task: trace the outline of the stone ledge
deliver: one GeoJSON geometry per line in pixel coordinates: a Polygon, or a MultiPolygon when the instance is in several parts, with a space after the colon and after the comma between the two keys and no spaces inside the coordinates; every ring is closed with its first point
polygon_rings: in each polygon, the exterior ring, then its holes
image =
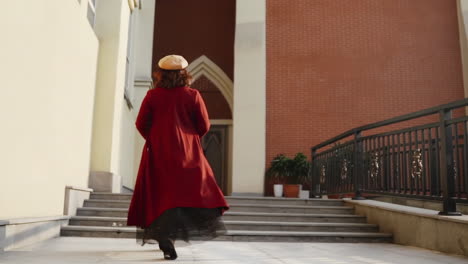
{"type": "Polygon", "coordinates": [[[468,215],[456,216],[449,216],[439,215],[439,211],[414,207],[395,204],[382,202],[373,200],[346,200],[345,198],[345,202],[351,204],[357,204],[391,211],[401,213],[423,217],[431,218],[435,219],[440,220],[450,221],[468,225],[468,215]]]}
{"type": "Polygon", "coordinates": [[[16,218],[0,220],[0,226],[9,225],[26,224],[42,222],[56,221],[67,220],[71,217],[62,215],[58,215],[59,216],[34,217],[26,218],[16,218]]]}
{"type": "MultiPolygon", "coordinates": [[[[422,198],[412,197],[393,196],[387,195],[379,194],[377,195],[368,197],[368,199],[382,202],[414,207],[427,209],[439,211],[443,211],[443,202],[440,200],[420,199],[422,198]]],[[[458,202],[456,205],[458,211],[465,215],[468,215],[468,203],[464,203],[458,202]]]]}
{"type": "Polygon", "coordinates": [[[366,217],[368,223],[379,225],[380,232],[389,233],[393,233],[394,243],[398,244],[418,247],[448,253],[468,256],[468,216],[446,216],[438,215],[439,211],[400,205],[370,200],[357,201],[355,200],[345,200],[345,203],[355,208],[356,214],[366,217]]]}
{"type": "Polygon", "coordinates": [[[68,189],[80,191],[89,192],[93,192],[93,189],[89,188],[80,187],[72,186],[66,186],[66,189],[68,189]]]}
{"type": "Polygon", "coordinates": [[[40,242],[60,235],[60,228],[69,221],[69,216],[60,215],[58,216],[54,216],[27,218],[19,218],[0,220],[0,252],[6,251],[40,242]]]}
{"type": "Polygon", "coordinates": [[[241,200],[245,199],[256,200],[264,200],[285,201],[308,201],[333,202],[340,201],[343,199],[326,199],[312,198],[308,198],[306,199],[293,197],[293,198],[280,197],[262,196],[252,196],[232,195],[230,196],[225,196],[226,199],[241,200]]]}
{"type": "Polygon", "coordinates": [[[78,208],[82,207],[85,200],[90,198],[91,193],[94,191],[93,189],[84,187],[72,186],[69,185],[65,187],[65,195],[64,202],[63,215],[76,215],[77,208],[78,208]]]}

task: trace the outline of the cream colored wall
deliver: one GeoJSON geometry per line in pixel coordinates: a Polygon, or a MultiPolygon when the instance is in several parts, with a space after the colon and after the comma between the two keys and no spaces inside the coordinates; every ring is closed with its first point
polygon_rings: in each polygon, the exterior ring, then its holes
{"type": "MultiPolygon", "coordinates": [[[[141,157],[142,152],[145,142],[144,138],[137,132],[139,131],[135,131],[134,142],[134,153],[133,162],[134,166],[133,177],[132,182],[125,186],[131,189],[134,189],[134,185],[135,185],[141,157]]],[[[141,105],[141,103],[148,90],[148,88],[144,87],[140,87],[135,89],[135,102],[136,102],[134,106],[135,108],[135,113],[136,115],[139,110],[141,105]]]]}
{"type": "Polygon", "coordinates": [[[130,9],[126,0],[101,0],[97,2],[96,11],[96,33],[99,39],[100,44],[97,73],[96,92],[94,116],[92,149],[91,170],[96,171],[105,171],[119,174],[120,148],[120,139],[122,124],[122,116],[124,104],[123,95],[124,94],[127,39],[128,29],[128,20],[130,9]]]}
{"type": "Polygon", "coordinates": [[[265,38],[265,0],[237,0],[236,21],[234,83],[234,100],[233,115],[234,119],[233,132],[233,167],[232,190],[233,194],[247,194],[262,195],[264,183],[265,145],[266,91],[265,93],[266,77],[265,38]]]}
{"type": "MultiPolygon", "coordinates": [[[[137,18],[136,38],[134,47],[135,51],[135,81],[133,97],[134,115],[136,119],[142,101],[148,90],[151,86],[152,79],[151,75],[152,71],[153,36],[154,28],[155,4],[155,0],[142,0],[140,1],[142,9],[138,10],[139,14],[137,18]]],[[[124,180],[124,185],[133,190],[136,180],[136,178],[140,162],[142,150],[144,145],[144,140],[137,130],[134,130],[133,145],[133,150],[134,154],[133,159],[133,173],[130,179],[124,180]]]]}
{"type": "Polygon", "coordinates": [[[147,81],[151,81],[152,65],[153,42],[154,28],[154,21],[156,0],[140,0],[141,5],[141,9],[138,10],[139,13],[137,18],[137,22],[135,48],[135,58],[136,62],[135,73],[135,80],[137,81],[142,80],[147,81]]]}
{"type": "Polygon", "coordinates": [[[122,177],[122,184],[128,187],[133,188],[134,182],[135,166],[134,162],[135,150],[135,141],[136,131],[134,123],[135,123],[135,117],[132,110],[131,112],[126,106],[122,108],[121,121],[120,143],[119,168],[119,173],[122,177]]]}
{"type": "Polygon", "coordinates": [[[0,181],[0,218],[38,217],[63,214],[65,185],[86,187],[88,178],[93,105],[98,41],[86,17],[86,7],[79,5],[78,1],[48,0],[16,0],[9,2],[0,19],[2,42],[0,53],[0,73],[2,100],[0,107],[0,147],[1,172],[0,181]]]}
{"type": "Polygon", "coordinates": [[[461,52],[462,56],[463,74],[464,83],[465,97],[468,97],[468,0],[458,0],[458,11],[460,38],[461,52]]]}
{"type": "MultiPolygon", "coordinates": [[[[131,163],[133,156],[125,152],[129,148],[125,145],[127,141],[124,137],[131,133],[125,129],[128,129],[134,131],[135,130],[134,126],[130,126],[135,123],[129,117],[130,113],[123,98],[125,86],[126,58],[127,50],[128,31],[130,11],[127,1],[122,0],[122,6],[120,14],[120,24],[119,45],[119,49],[117,54],[118,58],[116,70],[116,84],[114,98],[114,112],[118,115],[114,117],[112,143],[112,152],[113,154],[111,160],[111,172],[115,172],[123,177],[121,169],[131,163]],[[123,111],[127,111],[128,115],[126,116],[122,116],[123,111]]],[[[115,0],[103,0],[105,1],[109,1],[115,4],[115,0]]]]}

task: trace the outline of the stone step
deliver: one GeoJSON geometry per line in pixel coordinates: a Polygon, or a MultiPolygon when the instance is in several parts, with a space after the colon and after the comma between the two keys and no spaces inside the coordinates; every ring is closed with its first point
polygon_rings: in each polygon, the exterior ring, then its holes
{"type": "Polygon", "coordinates": [[[113,217],[125,217],[125,219],[128,215],[128,208],[104,208],[88,207],[84,207],[82,208],[78,208],[77,211],[77,216],[94,216],[113,217]]]}
{"type": "Polygon", "coordinates": [[[69,225],[72,226],[97,226],[118,227],[126,227],[127,219],[126,217],[109,217],[89,216],[72,216],[69,221],[69,225]]]}
{"type": "MultiPolygon", "coordinates": [[[[355,211],[352,207],[344,206],[334,206],[312,205],[303,205],[261,204],[230,204],[230,212],[262,212],[303,213],[326,213],[347,214],[351,214],[355,211]]],[[[129,205],[129,201],[117,200],[91,199],[88,199],[84,201],[84,207],[105,208],[124,208],[128,209],[129,205]]]]}
{"type": "MultiPolygon", "coordinates": [[[[329,232],[333,231],[346,232],[378,232],[378,227],[377,225],[362,223],[325,223],[291,222],[252,221],[235,221],[223,220],[227,229],[230,230],[246,230],[269,231],[325,231],[329,232]]],[[[123,217],[104,217],[82,216],[74,216],[70,218],[69,225],[72,226],[95,226],[118,227],[127,227],[126,225],[127,219],[123,217]]]]}
{"type": "Polygon", "coordinates": [[[95,199],[88,199],[84,200],[84,207],[106,208],[126,208],[128,209],[130,204],[130,200],[113,200],[95,199]]]}
{"type": "Polygon", "coordinates": [[[391,234],[380,233],[360,232],[305,232],[283,231],[259,231],[237,230],[235,231],[230,231],[226,234],[218,237],[214,240],[231,241],[240,241],[263,242],[329,242],[352,243],[389,243],[393,242],[393,238],[391,234]]]}
{"type": "Polygon", "coordinates": [[[62,226],[60,234],[62,236],[85,237],[94,237],[115,238],[136,238],[136,227],[114,227],[92,226],[62,226]]]}
{"type": "Polygon", "coordinates": [[[317,223],[295,222],[281,222],[259,221],[233,221],[225,220],[224,223],[228,231],[239,230],[262,231],[285,231],[308,232],[378,232],[379,230],[377,225],[370,224],[364,223],[317,223]]]}
{"type": "Polygon", "coordinates": [[[259,204],[282,205],[300,205],[307,206],[305,205],[320,206],[343,206],[344,202],[340,199],[310,199],[288,198],[264,197],[254,197],[232,196],[226,196],[225,198],[230,205],[241,204],[259,204]]]}
{"type": "MultiPolygon", "coordinates": [[[[224,214],[223,219],[228,220],[258,221],[273,221],[310,222],[348,222],[352,223],[361,222],[365,222],[366,218],[362,216],[358,216],[350,214],[335,214],[319,213],[313,214],[291,213],[280,213],[258,212],[231,212],[229,211],[224,214]]],[[[128,217],[128,209],[120,208],[105,208],[85,207],[77,209],[77,216],[90,216],[113,217],[128,217]]]]}
{"type": "Polygon", "coordinates": [[[363,216],[340,214],[305,214],[287,213],[283,213],[241,212],[229,212],[229,211],[224,214],[223,219],[227,221],[259,221],[282,222],[318,222],[341,223],[365,223],[367,218],[363,216]]]}
{"type": "Polygon", "coordinates": [[[231,204],[229,212],[259,212],[282,213],[301,213],[305,214],[312,213],[320,214],[318,213],[329,214],[354,214],[354,208],[346,206],[315,206],[309,205],[305,206],[295,205],[285,205],[263,204],[231,204]]]}
{"type": "MultiPolygon", "coordinates": [[[[228,231],[215,239],[215,240],[230,241],[279,241],[302,242],[392,242],[392,235],[383,233],[365,232],[305,232],[283,231],[262,231],[240,230],[235,230],[233,231],[228,231]]],[[[103,227],[81,226],[63,226],[61,229],[61,236],[97,237],[124,238],[135,238],[136,227],[103,227]]]]}
{"type": "Polygon", "coordinates": [[[94,199],[113,200],[126,200],[130,201],[132,196],[132,194],[117,193],[101,192],[92,192],[90,195],[90,199],[94,199]]]}
{"type": "MultiPolygon", "coordinates": [[[[318,206],[322,205],[325,206],[342,206],[344,202],[340,199],[310,199],[288,198],[264,197],[259,197],[229,196],[225,197],[229,204],[263,204],[296,205],[314,205],[318,206]]],[[[131,201],[132,194],[109,193],[107,192],[92,192],[90,198],[90,199],[95,200],[110,200],[131,201]]]]}

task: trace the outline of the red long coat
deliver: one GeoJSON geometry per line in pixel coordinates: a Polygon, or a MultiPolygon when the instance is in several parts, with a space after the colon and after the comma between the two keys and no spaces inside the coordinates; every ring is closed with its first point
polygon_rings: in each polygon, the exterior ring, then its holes
{"type": "Polygon", "coordinates": [[[201,145],[200,139],[209,129],[210,125],[207,111],[203,99],[197,90],[186,87],[180,87],[171,89],[157,88],[149,90],[143,100],[136,122],[136,127],[146,141],[142,155],[133,195],[128,212],[127,225],[132,226],[147,227],[167,209],[178,207],[186,207],[209,208],[224,207],[223,213],[229,208],[223,194],[217,184],[212,170],[204,155],[201,145]]]}

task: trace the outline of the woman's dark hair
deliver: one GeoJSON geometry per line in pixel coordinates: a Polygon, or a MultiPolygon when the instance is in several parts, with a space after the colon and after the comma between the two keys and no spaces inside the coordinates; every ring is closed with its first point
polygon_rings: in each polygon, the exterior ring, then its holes
{"type": "Polygon", "coordinates": [[[153,74],[154,82],[154,89],[156,87],[169,89],[177,87],[186,87],[190,86],[192,80],[192,76],[185,69],[181,70],[166,70],[158,68],[153,74]]]}

